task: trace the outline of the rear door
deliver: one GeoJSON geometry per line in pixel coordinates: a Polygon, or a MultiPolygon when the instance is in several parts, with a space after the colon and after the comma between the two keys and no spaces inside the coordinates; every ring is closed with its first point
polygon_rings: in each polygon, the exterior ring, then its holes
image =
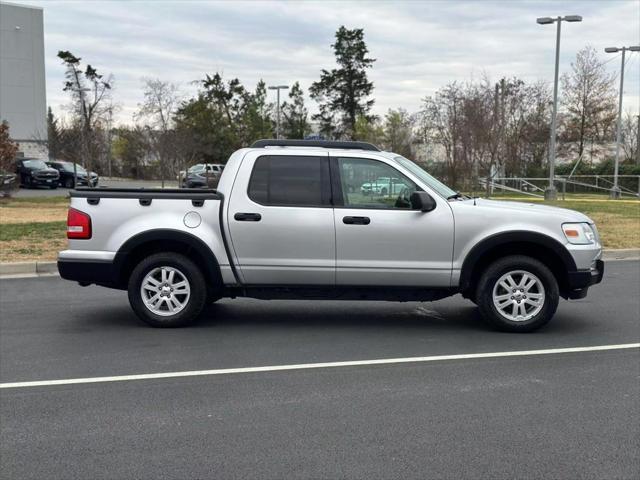
{"type": "Polygon", "coordinates": [[[409,198],[414,191],[422,189],[418,184],[400,171],[395,163],[381,159],[361,158],[354,152],[332,156],[331,165],[334,178],[334,189],[336,237],[336,285],[414,286],[449,287],[451,277],[454,224],[452,211],[445,200],[430,191],[437,204],[436,210],[428,212],[412,210],[409,198]],[[377,184],[376,189],[369,188],[373,184],[377,184]],[[375,182],[385,182],[383,187],[375,182]]]}
{"type": "Polygon", "coordinates": [[[232,189],[227,217],[232,247],[236,256],[243,282],[250,285],[335,285],[335,230],[331,196],[328,156],[327,152],[272,150],[250,151],[243,160],[232,189]]]}

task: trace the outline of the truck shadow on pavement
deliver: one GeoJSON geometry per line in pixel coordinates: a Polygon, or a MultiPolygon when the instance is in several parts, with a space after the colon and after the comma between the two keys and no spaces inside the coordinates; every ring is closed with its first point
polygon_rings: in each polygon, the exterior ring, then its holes
{"type": "MultiPolygon", "coordinates": [[[[459,298],[450,302],[428,303],[361,302],[274,300],[272,301],[225,299],[207,307],[192,325],[177,330],[184,332],[191,330],[202,333],[203,329],[215,329],[227,331],[252,327],[262,330],[309,328],[323,331],[356,328],[365,331],[377,330],[400,331],[412,330],[422,333],[430,331],[439,332],[471,331],[505,335],[509,336],[514,334],[499,332],[483,321],[476,306],[459,298]]],[[[131,329],[150,328],[135,315],[125,304],[121,307],[105,308],[79,316],[73,328],[100,329],[131,329]]],[[[580,314],[559,311],[554,319],[538,333],[566,335],[588,330],[588,322],[580,314]]]]}
{"type": "Polygon", "coordinates": [[[283,301],[254,302],[250,305],[235,306],[232,299],[211,305],[202,313],[193,327],[197,328],[247,326],[263,327],[268,326],[294,328],[298,326],[339,329],[353,327],[368,329],[408,329],[453,330],[460,329],[483,330],[490,328],[481,319],[476,307],[472,304],[461,306],[434,309],[434,305],[423,303],[361,302],[353,303],[323,301],[317,302],[283,301]]]}
{"type": "MultiPolygon", "coordinates": [[[[357,328],[370,329],[471,330],[480,331],[492,329],[481,318],[475,306],[471,304],[435,308],[435,306],[427,303],[360,302],[354,303],[323,301],[314,302],[304,301],[267,301],[223,300],[207,307],[193,324],[179,330],[225,329],[244,328],[248,327],[273,328],[285,327],[294,329],[298,327],[329,329],[357,328]]],[[[149,328],[125,305],[121,307],[102,308],[98,311],[83,312],[74,323],[79,329],[83,323],[86,328],[149,328]]]]}

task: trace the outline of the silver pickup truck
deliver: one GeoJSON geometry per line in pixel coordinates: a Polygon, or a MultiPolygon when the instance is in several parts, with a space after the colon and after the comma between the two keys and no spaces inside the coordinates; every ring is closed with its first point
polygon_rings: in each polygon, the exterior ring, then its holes
{"type": "Polygon", "coordinates": [[[528,332],[546,324],[555,313],[560,298],[577,299],[585,297],[590,286],[603,280],[600,239],[593,221],[579,212],[547,206],[469,198],[453,191],[406,158],[360,142],[262,140],[235,152],[228,160],[216,190],[184,189],[80,189],[72,191],[68,220],[69,249],[59,253],[58,266],[61,277],[84,285],[95,284],[128,291],[129,303],[140,318],[154,327],[182,326],[194,320],[207,304],[224,297],[250,297],[262,299],[329,299],[407,301],[432,301],[459,293],[477,305],[484,319],[502,330],[528,332]],[[361,188],[381,177],[404,183],[404,187],[387,193],[361,188]]]}

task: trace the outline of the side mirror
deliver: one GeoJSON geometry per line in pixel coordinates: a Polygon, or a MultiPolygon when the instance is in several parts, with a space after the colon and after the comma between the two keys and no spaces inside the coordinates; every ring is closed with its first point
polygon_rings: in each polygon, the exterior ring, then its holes
{"type": "Polygon", "coordinates": [[[434,199],[427,193],[422,191],[416,191],[411,194],[410,199],[411,207],[415,210],[419,210],[423,212],[428,212],[434,210],[436,207],[436,203],[434,199]]]}

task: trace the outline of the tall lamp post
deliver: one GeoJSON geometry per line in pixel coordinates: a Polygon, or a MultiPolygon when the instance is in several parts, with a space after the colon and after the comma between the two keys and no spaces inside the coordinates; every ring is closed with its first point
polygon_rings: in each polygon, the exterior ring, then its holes
{"type": "Polygon", "coordinates": [[[610,192],[610,198],[615,199],[619,199],[621,196],[621,190],[619,186],[618,176],[619,170],[619,161],[621,145],[622,115],[623,88],[624,84],[624,77],[625,55],[626,51],[630,51],[635,52],[640,51],[640,46],[633,46],[629,47],[611,47],[605,48],[605,53],[616,53],[622,51],[621,60],[620,87],[619,92],[619,104],[617,122],[616,145],[615,163],[614,172],[614,184],[610,192]]]}
{"type": "Polygon", "coordinates": [[[560,47],[561,25],[562,21],[571,22],[582,22],[582,17],[578,15],[569,15],[564,17],[560,16],[555,18],[549,17],[545,17],[537,18],[537,23],[541,25],[551,24],[556,22],[557,24],[555,62],[553,106],[550,141],[549,164],[549,185],[545,191],[545,200],[553,200],[557,199],[557,191],[554,182],[554,177],[556,154],[556,126],[558,95],[559,56],[560,47]]]}
{"type": "Polygon", "coordinates": [[[269,86],[268,89],[271,90],[276,90],[277,92],[277,112],[276,133],[276,139],[280,139],[280,90],[283,89],[288,90],[290,86],[284,85],[279,85],[277,86],[269,86]]]}

